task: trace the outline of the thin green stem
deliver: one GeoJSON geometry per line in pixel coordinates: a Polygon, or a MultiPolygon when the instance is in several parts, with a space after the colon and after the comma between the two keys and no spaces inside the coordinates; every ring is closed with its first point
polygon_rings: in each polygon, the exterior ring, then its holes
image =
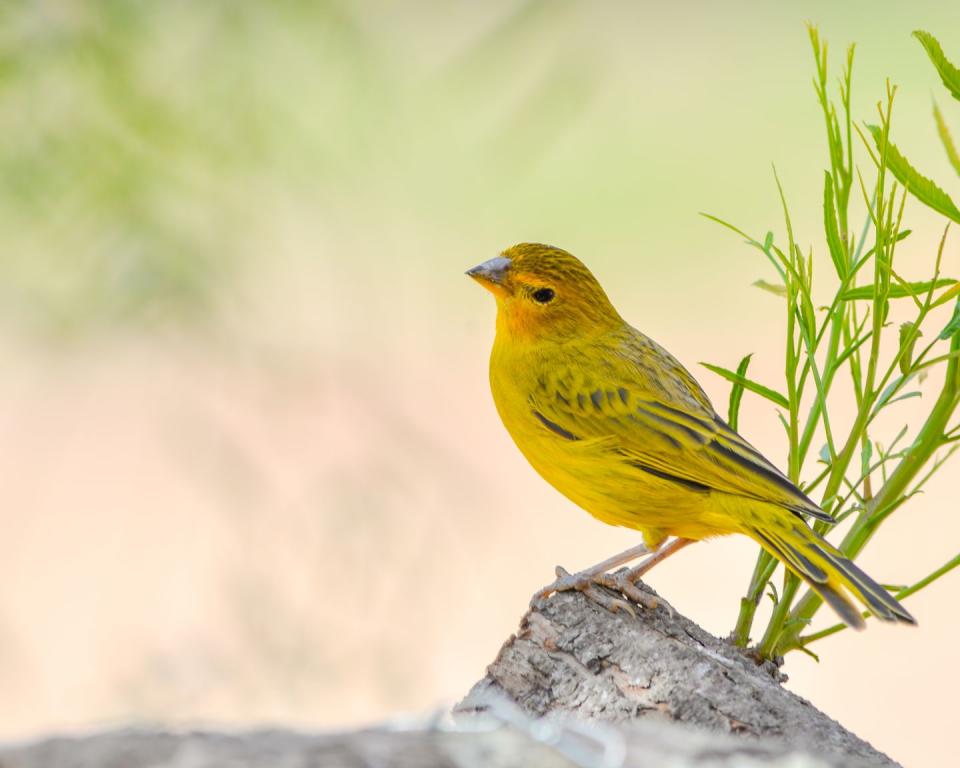
{"type": "MultiPolygon", "coordinates": [[[[946,428],[960,404],[960,355],[950,359],[947,365],[943,389],[909,450],[886,481],[844,538],[839,547],[848,558],[855,558],[872,537],[880,523],[886,518],[904,497],[909,485],[920,472],[934,452],[942,445],[946,428]]],[[[801,599],[791,614],[791,618],[799,622],[810,621],[822,602],[821,597],[809,590],[801,599]]],[[[790,633],[781,640],[781,648],[795,644],[797,633],[790,633]]],[[[951,352],[960,352],[960,334],[956,334],[951,341],[951,352]]]]}
{"type": "Polygon", "coordinates": [[[748,645],[750,632],[755,614],[763,595],[764,590],[778,563],[776,559],[764,550],[762,550],[757,560],[748,590],[747,595],[741,598],[741,605],[736,624],[732,634],[732,638],[735,645],[744,648],[748,645]]]}

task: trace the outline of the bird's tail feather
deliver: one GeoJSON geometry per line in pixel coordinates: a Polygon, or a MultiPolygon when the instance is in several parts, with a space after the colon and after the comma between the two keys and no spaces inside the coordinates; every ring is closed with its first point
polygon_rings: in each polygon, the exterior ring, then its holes
{"type": "Polygon", "coordinates": [[[754,526],[749,533],[756,541],[802,579],[836,611],[846,624],[857,629],[864,628],[864,622],[860,612],[850,598],[848,592],[860,601],[877,617],[886,621],[916,624],[915,620],[897,600],[839,551],[801,521],[792,519],[779,524],[754,526]]]}

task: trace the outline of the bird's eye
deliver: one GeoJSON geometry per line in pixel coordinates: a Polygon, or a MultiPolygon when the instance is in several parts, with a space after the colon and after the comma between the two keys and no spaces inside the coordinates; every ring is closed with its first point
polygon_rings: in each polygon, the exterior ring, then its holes
{"type": "Polygon", "coordinates": [[[546,304],[553,300],[555,296],[555,291],[550,288],[540,288],[533,292],[531,295],[534,301],[541,304],[546,304]]]}

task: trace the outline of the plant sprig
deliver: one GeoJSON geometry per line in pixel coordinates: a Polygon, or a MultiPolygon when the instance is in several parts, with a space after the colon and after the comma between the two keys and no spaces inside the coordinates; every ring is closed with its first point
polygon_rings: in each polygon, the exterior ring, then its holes
{"type": "MultiPolygon", "coordinates": [[[[821,492],[821,506],[839,521],[852,516],[853,524],[837,547],[854,560],[888,517],[907,503],[960,447],[960,425],[948,426],[960,402],[960,283],[941,274],[950,221],[960,222],[960,210],[937,184],[917,171],[890,139],[896,88],[888,83],[884,100],[877,105],[878,124],[856,125],[850,112],[854,47],[848,47],[839,84],[839,102],[830,99],[827,46],[814,26],[808,27],[815,64],[814,90],[824,119],[829,165],[824,174],[822,205],[825,248],[833,265],[833,299],[820,315],[814,310],[812,248],[804,253],[797,240],[783,186],[773,171],[782,210],[786,242],[780,245],[771,231],[761,241],[717,216],[703,215],[740,235],[774,267],[779,283],[757,282],[758,286],[781,297],[786,306],[785,383],[781,389],[768,386],[748,378],[748,355],[734,371],[715,365],[704,365],[732,383],[729,417],[735,427],[744,392],[756,394],[775,404],[788,438],[787,475],[808,493],[821,492]],[[894,266],[899,244],[911,234],[903,222],[909,195],[947,218],[929,280],[906,280],[894,266]],[[913,435],[906,426],[883,449],[874,436],[878,416],[902,400],[920,395],[908,386],[938,369],[945,375],[938,396],[913,435]],[[846,370],[857,407],[850,428],[838,434],[831,417],[838,374],[846,370]],[[888,319],[891,302],[905,300],[913,306],[914,317],[894,331],[888,319]],[[938,306],[956,300],[954,316],[946,328],[930,331],[931,314],[938,306]],[[823,467],[809,484],[802,483],[816,435],[825,440],[817,458],[823,467]],[[855,196],[862,202],[866,221],[857,238],[849,225],[855,196]],[[870,162],[865,170],[855,162],[855,133],[870,162]],[[863,176],[872,171],[869,185],[863,176]]],[[[843,629],[841,624],[816,633],[803,634],[823,602],[812,590],[798,597],[801,581],[787,570],[779,590],[770,583],[779,562],[761,550],[738,616],[732,639],[741,647],[749,644],[756,610],[764,593],[770,593],[775,608],[757,648],[760,657],[771,658],[793,650],[808,652],[807,645],[843,629]]],[[[935,38],[926,33],[916,33],[949,89],[958,70],[947,60],[935,38]]],[[[960,555],[911,586],[897,592],[898,599],[908,597],[960,565],[960,555]]],[[[952,165],[956,152],[939,109],[935,110],[936,124],[952,165]]],[[[815,529],[826,536],[833,524],[817,521],[815,529]]]]}

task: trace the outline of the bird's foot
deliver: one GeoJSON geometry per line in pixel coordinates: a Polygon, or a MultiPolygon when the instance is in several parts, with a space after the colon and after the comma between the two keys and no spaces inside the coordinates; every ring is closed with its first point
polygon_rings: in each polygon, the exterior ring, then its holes
{"type": "Polygon", "coordinates": [[[639,605],[648,610],[655,610],[659,604],[658,599],[640,589],[636,583],[638,577],[634,575],[634,569],[623,568],[613,573],[607,573],[600,576],[600,583],[609,589],[619,592],[635,604],[639,605]]]}
{"type": "Polygon", "coordinates": [[[662,603],[672,614],[672,608],[665,602],[644,592],[636,585],[642,576],[660,562],[694,541],[684,538],[675,538],[670,543],[660,547],[653,553],[644,545],[633,547],[581,572],[570,574],[560,566],[556,567],[557,580],[533,595],[530,607],[536,607],[537,603],[555,592],[576,590],[581,592],[589,599],[613,612],[624,611],[635,617],[634,604],[652,610],[662,603]],[[622,568],[614,572],[608,571],[645,554],[650,555],[636,566],[630,569],[622,568]],[[610,594],[610,590],[621,595],[625,600],[610,594]]]}
{"type": "Polygon", "coordinates": [[[627,569],[621,569],[614,573],[589,569],[572,575],[561,566],[556,567],[557,580],[535,593],[531,601],[531,607],[555,592],[571,591],[575,590],[581,592],[588,599],[613,613],[624,611],[636,619],[635,604],[651,610],[657,607],[658,601],[638,588],[630,578],[631,572],[627,569]],[[610,591],[621,594],[626,600],[611,594],[610,591]]]}
{"type": "Polygon", "coordinates": [[[622,600],[612,601],[616,599],[605,594],[598,586],[605,586],[601,578],[610,570],[651,552],[643,543],[617,554],[587,569],[572,575],[560,566],[556,567],[557,581],[535,593],[531,600],[530,607],[536,607],[537,603],[554,592],[575,590],[583,592],[587,597],[612,611],[628,609],[633,613],[628,603],[622,600]]]}

